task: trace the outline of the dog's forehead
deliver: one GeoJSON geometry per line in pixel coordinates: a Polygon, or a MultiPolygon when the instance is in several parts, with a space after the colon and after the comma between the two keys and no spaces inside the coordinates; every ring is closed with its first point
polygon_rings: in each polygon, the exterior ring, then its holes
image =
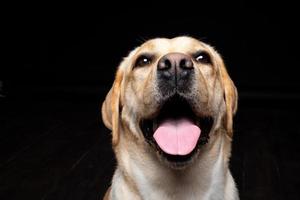
{"type": "Polygon", "coordinates": [[[180,36],[182,37],[176,37],[171,39],[163,38],[158,38],[150,40],[146,42],[139,47],[139,52],[151,52],[159,53],[180,52],[190,52],[196,51],[200,49],[206,49],[207,45],[200,41],[190,37],[184,36],[180,36]]]}
{"type": "Polygon", "coordinates": [[[170,38],[172,39],[166,38],[157,38],[149,40],[144,43],[130,52],[128,56],[124,59],[123,63],[119,66],[119,70],[126,70],[130,71],[130,67],[133,61],[137,59],[139,55],[149,53],[158,56],[158,58],[169,53],[173,52],[190,53],[194,53],[200,50],[207,50],[211,55],[214,51],[214,49],[209,45],[203,42],[191,37],[185,36],[178,36],[180,37],[170,38]]]}

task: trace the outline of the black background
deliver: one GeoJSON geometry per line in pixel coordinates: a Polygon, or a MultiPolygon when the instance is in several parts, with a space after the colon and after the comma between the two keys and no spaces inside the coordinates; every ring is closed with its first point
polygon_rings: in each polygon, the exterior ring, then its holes
{"type": "Polygon", "coordinates": [[[117,66],[130,50],[151,38],[187,35],[195,37],[214,46],[223,57],[229,72],[239,91],[239,109],[235,124],[235,134],[231,167],[242,199],[298,199],[300,183],[297,179],[300,170],[298,117],[300,94],[300,80],[298,72],[297,27],[299,23],[296,7],[288,2],[255,2],[251,1],[211,2],[175,2],[174,3],[141,2],[132,4],[113,2],[110,6],[100,2],[96,5],[77,3],[63,4],[56,3],[13,5],[4,19],[5,48],[9,62],[1,67],[0,79],[3,83],[1,102],[1,132],[0,199],[42,199],[99,199],[109,184],[115,164],[110,145],[109,132],[99,120],[99,106],[112,83],[117,66]]]}
{"type": "Polygon", "coordinates": [[[242,96],[250,93],[254,95],[278,94],[287,95],[299,92],[300,83],[297,72],[297,54],[295,50],[297,20],[296,14],[293,9],[293,5],[273,2],[262,4],[241,1],[224,3],[214,2],[209,3],[200,1],[183,5],[179,3],[157,6],[153,3],[147,2],[138,6],[127,5],[120,5],[116,7],[89,5],[92,7],[86,7],[79,4],[61,5],[44,5],[36,9],[23,8],[20,13],[10,14],[16,20],[8,30],[12,36],[8,42],[14,44],[9,47],[18,53],[17,59],[12,60],[22,62],[11,66],[12,72],[9,76],[2,77],[6,82],[8,88],[16,89],[22,86],[39,87],[49,87],[76,86],[95,87],[104,84],[110,86],[114,73],[122,57],[126,56],[128,52],[145,40],[156,37],[172,37],[180,35],[189,35],[203,40],[214,46],[223,56],[230,73],[242,96]]]}

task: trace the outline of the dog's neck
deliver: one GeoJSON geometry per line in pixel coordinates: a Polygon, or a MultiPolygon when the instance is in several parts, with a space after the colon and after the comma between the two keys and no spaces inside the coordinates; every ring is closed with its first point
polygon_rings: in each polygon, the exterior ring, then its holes
{"type": "MultiPolygon", "coordinates": [[[[190,166],[182,170],[173,170],[163,164],[155,158],[148,159],[142,156],[143,152],[136,152],[133,156],[131,152],[123,153],[122,160],[118,160],[119,164],[113,179],[117,178],[118,182],[113,182],[114,185],[112,193],[112,199],[135,199],[152,200],[162,199],[166,200],[189,199],[199,199],[200,196],[203,199],[226,199],[224,196],[225,187],[229,187],[234,184],[230,173],[228,169],[228,159],[224,155],[229,155],[228,150],[230,153],[230,141],[224,133],[221,137],[216,137],[209,142],[202,150],[203,154],[200,153],[199,158],[190,166]],[[132,196],[124,198],[124,194],[132,196]]],[[[229,194],[229,196],[234,196],[234,194],[229,194]]],[[[130,148],[126,147],[130,152],[130,148]]]]}

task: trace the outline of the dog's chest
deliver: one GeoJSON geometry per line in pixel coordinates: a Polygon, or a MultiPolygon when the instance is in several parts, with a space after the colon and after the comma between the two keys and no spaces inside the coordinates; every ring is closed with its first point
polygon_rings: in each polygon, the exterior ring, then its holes
{"type": "Polygon", "coordinates": [[[143,200],[156,200],[160,199],[167,200],[183,200],[187,199],[192,200],[211,200],[224,199],[224,189],[223,178],[221,175],[220,177],[214,176],[215,181],[209,181],[206,176],[202,176],[202,179],[196,175],[193,177],[188,177],[189,181],[184,181],[180,180],[176,181],[172,180],[168,180],[167,178],[162,176],[161,180],[158,182],[153,182],[149,184],[149,180],[139,180],[139,191],[141,196],[143,200]]]}
{"type": "Polygon", "coordinates": [[[222,160],[222,155],[220,155],[212,167],[210,171],[204,171],[203,168],[199,168],[199,170],[194,170],[190,173],[186,173],[186,175],[178,177],[172,177],[168,172],[164,172],[157,170],[155,174],[161,174],[154,179],[148,178],[156,176],[153,174],[148,174],[141,169],[136,168],[135,172],[135,177],[138,182],[138,185],[140,194],[144,200],[156,200],[160,199],[167,200],[181,200],[185,199],[194,200],[211,200],[224,199],[224,188],[226,180],[226,176],[224,176],[224,168],[222,160]]]}
{"type": "Polygon", "coordinates": [[[183,200],[187,199],[192,200],[219,200],[224,199],[224,197],[220,191],[202,191],[199,189],[194,189],[192,190],[188,188],[184,187],[183,187],[179,189],[178,189],[172,193],[166,193],[165,190],[146,191],[145,190],[143,195],[142,193],[142,199],[147,200],[156,200],[160,199],[167,200],[183,200]]]}

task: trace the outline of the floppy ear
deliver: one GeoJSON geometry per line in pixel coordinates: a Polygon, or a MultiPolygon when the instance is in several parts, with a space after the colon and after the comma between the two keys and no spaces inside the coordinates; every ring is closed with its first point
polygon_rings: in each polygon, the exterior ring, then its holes
{"type": "Polygon", "coordinates": [[[222,83],[224,90],[224,96],[226,107],[226,115],[224,119],[225,127],[226,127],[228,136],[232,137],[233,135],[233,117],[236,112],[237,108],[237,104],[238,98],[237,90],[233,82],[228,74],[228,73],[222,60],[221,61],[220,72],[222,83]]]}
{"type": "Polygon", "coordinates": [[[218,71],[220,75],[221,81],[222,86],[224,91],[224,96],[226,111],[225,115],[223,118],[223,122],[228,136],[231,137],[233,136],[233,117],[237,110],[238,96],[237,90],[227,71],[224,63],[223,60],[219,54],[210,46],[208,46],[211,52],[214,56],[214,64],[218,67],[218,71]]]}
{"type": "Polygon", "coordinates": [[[101,108],[102,114],[102,118],[104,123],[106,127],[112,130],[112,144],[115,145],[118,143],[119,137],[119,131],[120,123],[119,125],[120,117],[120,106],[121,90],[121,86],[123,78],[123,73],[119,69],[116,75],[115,80],[112,87],[106,97],[102,105],[102,110],[101,108]]]}
{"type": "Polygon", "coordinates": [[[206,45],[214,57],[213,61],[214,63],[218,68],[218,73],[220,74],[221,82],[224,92],[224,96],[226,111],[225,115],[223,118],[223,122],[228,136],[231,137],[233,136],[233,117],[236,112],[237,108],[238,100],[238,95],[237,90],[227,71],[224,62],[219,53],[215,51],[213,47],[206,45]]]}

